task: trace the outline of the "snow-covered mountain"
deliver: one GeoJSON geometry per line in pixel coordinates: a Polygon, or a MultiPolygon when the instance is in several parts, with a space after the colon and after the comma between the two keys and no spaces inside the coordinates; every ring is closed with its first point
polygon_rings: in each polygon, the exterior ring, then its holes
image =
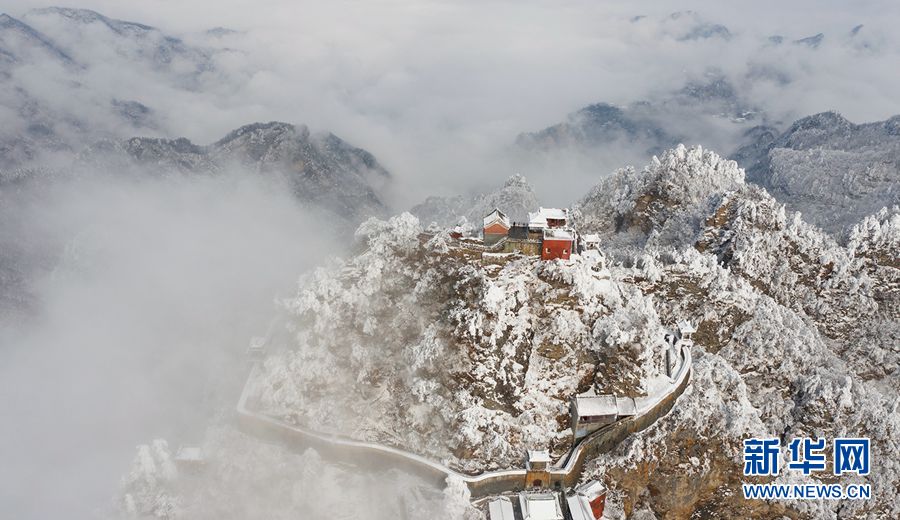
{"type": "Polygon", "coordinates": [[[649,155],[682,142],[694,142],[711,129],[721,129],[722,144],[737,143],[735,151],[729,155],[747,170],[747,180],[766,188],[769,193],[792,210],[801,212],[806,220],[841,238],[860,220],[882,208],[900,204],[900,116],[873,123],[855,124],[832,111],[799,119],[783,132],[763,114],[743,103],[727,81],[720,78],[705,84],[689,85],[671,100],[659,104],[639,103],[624,107],[601,104],[589,106],[571,115],[568,121],[538,132],[519,136],[517,143],[526,149],[562,153],[566,151],[607,150],[615,146],[636,147],[649,155]]]}
{"type": "Polygon", "coordinates": [[[76,74],[80,66],[69,54],[46,36],[23,22],[6,14],[0,14],[0,83],[3,87],[0,91],[0,108],[4,114],[4,124],[0,134],[0,167],[29,161],[41,150],[53,151],[68,148],[67,140],[60,136],[73,130],[79,124],[75,118],[42,103],[18,78],[18,73],[29,64],[40,63],[48,76],[62,77],[76,74]]]}
{"type": "Polygon", "coordinates": [[[639,98],[627,99],[614,104],[601,100],[574,111],[564,121],[541,130],[522,133],[515,142],[524,149],[542,151],[573,150],[582,152],[602,148],[607,155],[625,146],[653,155],[681,143],[693,145],[700,144],[729,152],[740,142],[743,133],[758,125],[778,126],[801,115],[770,102],[777,92],[787,92],[809,80],[803,67],[794,66],[796,61],[816,63],[818,49],[826,39],[841,52],[852,56],[861,52],[880,53],[877,37],[858,25],[844,35],[778,35],[767,37],[742,31],[734,31],[696,11],[679,11],[666,16],[635,16],[630,21],[630,31],[656,43],[664,53],[681,48],[706,66],[686,68],[680,78],[669,78],[664,86],[651,88],[639,98]],[[717,54],[735,57],[726,63],[717,63],[713,57],[717,54]]]}
{"type": "Polygon", "coordinates": [[[434,222],[443,227],[458,225],[463,217],[469,225],[476,227],[480,224],[482,218],[495,208],[502,208],[511,220],[521,222],[527,220],[527,212],[534,210],[539,205],[534,189],[523,176],[516,174],[506,180],[503,186],[492,192],[468,196],[442,197],[432,196],[410,209],[410,213],[417,217],[424,226],[434,222]]]}
{"type": "Polygon", "coordinates": [[[124,138],[135,134],[158,135],[179,130],[168,127],[166,116],[153,109],[160,97],[180,92],[186,95],[209,83],[224,80],[215,60],[221,50],[191,44],[147,25],[108,18],[96,12],[84,9],[53,7],[29,11],[19,19],[0,13],[0,105],[5,123],[0,132],[0,168],[27,166],[46,159],[69,154],[101,138],[124,138]]]}
{"type": "MultiPolygon", "coordinates": [[[[658,353],[663,329],[684,318],[697,322],[692,383],[670,413],[645,432],[629,438],[614,451],[588,462],[587,473],[610,488],[608,511],[616,518],[643,510],[683,518],[712,512],[725,517],[830,516],[837,513],[890,518],[900,513],[900,502],[893,491],[900,481],[900,465],[888,455],[900,451],[900,354],[897,350],[900,292],[900,212],[884,209],[853,228],[848,247],[842,245],[751,183],[736,163],[699,148],[676,147],[642,169],[624,168],[601,182],[577,204],[575,214],[580,231],[601,234],[609,269],[579,257],[568,263],[544,262],[532,257],[488,255],[443,233],[429,234],[412,214],[367,222],[357,230],[358,254],[305,276],[295,297],[285,300],[280,324],[270,336],[259,399],[264,410],[282,419],[322,430],[403,447],[472,471],[516,465],[524,448],[549,447],[557,454],[565,451],[569,419],[566,401],[572,394],[592,388],[627,395],[643,395],[659,375],[658,353]],[[868,436],[877,455],[867,482],[873,485],[873,500],[849,502],[749,502],[741,499],[741,443],[747,436],[802,437],[868,436]]],[[[777,478],[781,482],[816,481],[787,471],[777,478]]]]}
{"type": "Polygon", "coordinates": [[[23,17],[23,21],[42,33],[51,35],[55,44],[67,50],[75,60],[90,67],[104,61],[115,63],[124,63],[168,74],[178,79],[185,87],[196,86],[197,76],[213,70],[215,66],[212,56],[213,51],[192,46],[181,39],[167,34],[156,28],[139,23],[113,19],[91,10],[56,7],[29,10],[23,17]]]}
{"type": "MultiPolygon", "coordinates": [[[[80,181],[135,185],[148,177],[201,177],[242,178],[262,176],[274,181],[271,185],[290,190],[304,209],[321,216],[328,222],[318,226],[320,230],[336,228],[349,233],[365,218],[386,215],[387,207],[383,194],[392,177],[369,152],[351,145],[331,133],[313,133],[305,126],[273,122],[245,125],[211,145],[197,145],[184,138],[174,139],[139,137],[122,140],[102,140],[80,151],[64,166],[56,168],[26,168],[0,169],[0,215],[5,223],[0,232],[0,316],[26,314],[35,302],[33,281],[54,268],[75,237],[64,237],[60,231],[49,229],[32,230],[25,218],[31,205],[47,203],[67,188],[77,191],[80,181]]],[[[184,186],[173,182],[165,184],[176,198],[184,186]]]]}
{"type": "Polygon", "coordinates": [[[687,83],[681,89],[651,100],[639,101],[623,106],[599,103],[585,107],[569,115],[566,121],[536,132],[520,134],[515,143],[525,150],[550,152],[562,150],[588,151],[594,148],[621,145],[638,148],[648,155],[657,154],[682,142],[691,143],[701,140],[709,142],[710,138],[717,140],[716,146],[730,146],[730,142],[753,125],[766,121],[766,116],[761,110],[745,100],[732,83],[718,71],[709,71],[705,77],[687,83]]]}
{"type": "Polygon", "coordinates": [[[806,220],[838,236],[842,235],[863,218],[883,208],[900,204],[900,115],[883,121],[855,125],[836,112],[826,112],[800,119],[779,135],[768,129],[756,129],[748,135],[749,141],[732,155],[746,168],[748,180],[764,187],[777,199],[787,205],[789,209],[802,212],[806,220]]]}
{"type": "Polygon", "coordinates": [[[253,174],[284,175],[298,198],[308,204],[335,214],[339,220],[353,224],[373,215],[383,215],[387,208],[378,194],[390,180],[390,175],[369,152],[351,145],[331,133],[311,133],[307,127],[278,122],[248,124],[233,131],[219,141],[206,146],[197,145],[186,139],[133,138],[120,141],[101,141],[78,153],[74,169],[113,171],[124,173],[168,175],[173,173],[212,174],[232,167],[253,174]]]}
{"type": "MultiPolygon", "coordinates": [[[[763,189],[744,183],[734,163],[710,154],[678,149],[639,173],[620,171],[582,202],[582,209],[593,221],[588,225],[612,238],[622,232],[645,236],[648,244],[633,265],[645,291],[660,295],[657,309],[662,319],[686,313],[704,317],[695,338],[702,351],[695,360],[693,387],[667,420],[659,423],[648,435],[632,438],[607,460],[595,460],[595,474],[603,474],[633,498],[636,489],[650,486],[652,498],[624,501],[625,510],[648,508],[686,517],[704,511],[735,516],[776,517],[792,506],[814,517],[829,516],[839,506],[846,513],[894,517],[900,508],[892,493],[877,503],[760,503],[749,506],[734,489],[741,478],[739,466],[740,440],[748,435],[805,436],[869,435],[885,454],[896,451],[900,418],[897,408],[898,371],[897,332],[898,270],[892,266],[900,250],[885,252],[896,239],[897,210],[880,212],[852,231],[856,245],[845,248],[773,199],[763,189]],[[633,225],[618,230],[602,224],[610,215],[624,222],[652,220],[663,228],[662,234],[633,225]],[[623,179],[633,177],[646,187],[627,193],[618,187],[623,179]],[[671,219],[668,208],[682,208],[693,205],[692,217],[671,219]],[[711,190],[706,185],[712,177],[731,177],[726,185],[711,190]],[[868,257],[859,253],[863,250],[880,251],[868,257]],[[640,468],[652,468],[646,481],[640,468]],[[666,240],[679,234],[688,240],[666,240]]],[[[872,485],[886,490],[897,486],[899,474],[895,462],[883,460],[872,485]]]]}
{"type": "Polygon", "coordinates": [[[0,57],[2,57],[3,75],[8,76],[10,67],[24,62],[37,59],[48,59],[75,67],[76,63],[69,54],[40,32],[27,24],[4,13],[0,15],[0,57]]]}

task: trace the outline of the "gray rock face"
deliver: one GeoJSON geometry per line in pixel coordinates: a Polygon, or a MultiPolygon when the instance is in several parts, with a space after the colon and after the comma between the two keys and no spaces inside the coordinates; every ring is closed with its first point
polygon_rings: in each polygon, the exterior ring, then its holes
{"type": "Polygon", "coordinates": [[[284,175],[298,198],[335,213],[349,224],[370,216],[384,214],[386,208],[377,193],[390,179],[390,175],[369,152],[353,146],[332,134],[311,134],[307,127],[277,122],[249,124],[232,132],[222,139],[208,146],[199,146],[184,138],[168,139],[138,137],[122,141],[108,140],[100,141],[79,154],[75,169],[87,170],[96,169],[145,174],[169,175],[173,173],[190,174],[214,174],[227,168],[235,167],[264,175],[284,175]]]}
{"type": "Polygon", "coordinates": [[[748,142],[732,155],[746,170],[748,180],[764,187],[789,209],[803,213],[804,219],[836,235],[841,235],[865,216],[900,203],[900,115],[884,121],[856,125],[834,112],[825,112],[798,120],[785,132],[774,138],[771,129],[759,129],[748,135],[748,142]]]}

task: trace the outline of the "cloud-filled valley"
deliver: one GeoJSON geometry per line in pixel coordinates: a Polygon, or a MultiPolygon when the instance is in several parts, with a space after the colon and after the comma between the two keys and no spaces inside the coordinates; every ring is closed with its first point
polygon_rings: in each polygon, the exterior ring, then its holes
{"type": "MultiPolygon", "coordinates": [[[[139,22],[136,26],[68,11],[26,10],[7,13],[32,27],[75,63],[69,66],[50,59],[16,61],[11,67],[12,80],[37,110],[71,117],[73,129],[61,128],[62,140],[76,142],[95,133],[118,136],[153,135],[188,138],[203,145],[244,124],[277,120],[330,132],[372,152],[404,182],[403,195],[395,194],[399,207],[406,207],[438,189],[456,192],[504,179],[512,169],[527,169],[506,150],[519,134],[549,126],[582,107],[602,102],[620,105],[665,99],[685,87],[719,75],[732,86],[737,102],[783,128],[798,117],[833,109],[857,123],[883,119],[900,112],[895,96],[897,79],[888,66],[900,51],[890,29],[891,4],[862,5],[853,22],[820,11],[815,18],[808,16],[810,6],[778,6],[784,16],[769,20],[762,7],[752,9],[755,16],[711,5],[685,5],[681,12],[653,5],[647,12],[634,12],[626,5],[511,5],[503,2],[486,4],[338,4],[303,11],[301,5],[276,3],[250,13],[225,3],[202,16],[169,17],[164,6],[141,18],[150,5],[134,4],[131,17],[105,6],[80,5],[139,22]],[[817,47],[792,42],[819,33],[826,35],[817,47]],[[218,25],[235,30],[209,32],[218,25]]],[[[588,179],[647,156],[644,150],[618,146],[604,150],[602,167],[572,174],[570,198],[590,185],[588,179]]],[[[727,153],[738,144],[740,125],[721,124],[681,130],[687,144],[710,143],[727,153]]],[[[522,171],[540,185],[542,171],[522,171]]],[[[23,113],[21,128],[32,115],[23,113]]],[[[189,14],[198,6],[183,6],[189,14]]]]}
{"type": "MultiPolygon", "coordinates": [[[[894,65],[900,61],[900,5],[889,1],[783,3],[768,0],[740,6],[708,1],[660,2],[330,2],[200,2],[83,0],[53,8],[34,0],[10,0],[0,10],[0,417],[0,444],[15,447],[0,471],[0,515],[18,518],[113,518],[120,514],[120,490],[153,490],[178,445],[151,444],[156,437],[201,444],[219,454],[215,480],[187,479],[182,513],[211,518],[262,511],[269,518],[288,518],[303,509],[317,519],[333,506],[378,518],[417,517],[477,518],[459,488],[441,492],[403,473],[356,472],[312,453],[290,454],[229,430],[230,412],[247,371],[246,350],[252,338],[271,332],[275,319],[314,286],[325,306],[308,311],[324,324],[332,311],[350,326],[388,301],[412,331],[423,308],[440,318],[439,299],[416,305],[396,297],[389,285],[420,292],[427,270],[401,254],[387,263],[371,258],[370,242],[431,255],[440,245],[418,243],[430,224],[480,223],[482,214],[498,205],[570,207],[607,242],[615,279],[635,294],[660,290],[658,276],[674,276],[679,291],[717,282],[737,300],[657,305],[656,296],[633,296],[641,304],[610,303],[604,326],[632,326],[629,312],[650,312],[654,326],[685,312],[728,312],[714,338],[698,377],[708,382],[712,365],[726,365],[727,384],[754,388],[746,361],[734,352],[739,332],[783,320],[800,328],[790,341],[852,366],[854,392],[890,400],[896,372],[871,376],[855,348],[871,325],[874,356],[891,361],[890,338],[896,336],[894,259],[900,179],[900,78],[894,65]],[[782,247],[802,248],[802,259],[769,265],[783,286],[762,291],[752,262],[782,247]],[[729,174],[722,186],[646,180],[664,169],[653,156],[668,157],[675,175],[729,174]],[[853,287],[853,324],[824,317],[835,287],[853,287]],[[375,290],[352,276],[353,269],[374,272],[394,265],[375,290]],[[687,209],[635,205],[666,192],[687,209]],[[363,225],[370,216],[383,219],[410,210],[421,220],[363,225]],[[781,242],[758,237],[767,225],[781,242]],[[349,300],[363,293],[377,304],[349,300]],[[369,511],[372,499],[391,497],[369,511]]],[[[740,421],[805,429],[750,398],[762,411],[740,421]]],[[[330,322],[320,344],[336,352],[346,347],[340,326],[330,322]]],[[[436,269],[490,286],[489,274],[436,269]]],[[[504,271],[512,286],[532,267],[526,262],[504,271]]],[[[357,368],[373,361],[354,350],[341,366],[357,368]]],[[[853,417],[857,424],[879,413],[874,404],[853,417]]],[[[747,331],[740,340],[759,350],[764,341],[747,331]]],[[[877,434],[889,440],[896,407],[877,434]]],[[[625,472],[621,459],[593,463],[625,472]]],[[[395,328],[385,321],[378,330],[385,342],[395,328]]],[[[365,385],[361,370],[340,377],[365,385]]],[[[284,344],[302,343],[302,324],[284,344]]],[[[835,371],[802,377],[838,378],[835,371]]],[[[664,426],[653,436],[675,435],[664,426]]],[[[404,372],[391,385],[409,383],[404,372]]]]}

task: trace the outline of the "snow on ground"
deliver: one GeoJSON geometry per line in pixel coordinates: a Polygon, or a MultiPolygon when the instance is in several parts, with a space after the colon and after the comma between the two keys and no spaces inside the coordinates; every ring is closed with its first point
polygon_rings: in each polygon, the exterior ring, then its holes
{"type": "Polygon", "coordinates": [[[267,413],[317,429],[403,447],[472,472],[519,466],[525,449],[550,448],[560,457],[568,447],[568,399],[590,388],[630,396],[646,395],[647,385],[661,371],[663,329],[649,298],[623,280],[610,280],[597,263],[576,257],[572,262],[547,262],[518,255],[488,259],[443,235],[424,236],[416,218],[404,213],[386,222],[371,220],[358,229],[361,253],[303,279],[296,297],[285,302],[287,327],[294,333],[287,343],[271,345],[276,351],[265,360],[260,403],[267,413]]]}
{"type": "MultiPolygon", "coordinates": [[[[606,252],[623,262],[612,270],[628,271],[643,292],[658,296],[653,301],[662,323],[687,315],[698,318],[692,383],[670,414],[643,433],[629,438],[614,451],[589,464],[587,475],[602,478],[613,491],[611,518],[648,510],[678,517],[710,515],[765,518],[806,514],[813,518],[900,517],[900,465],[892,455],[900,449],[900,427],[897,337],[898,307],[896,211],[883,210],[852,230],[847,248],[774,201],[764,190],[737,182],[737,175],[708,152],[675,150],[643,171],[632,185],[645,187],[620,199],[608,199],[604,185],[617,186],[615,179],[596,188],[581,207],[598,215],[614,214],[622,226],[605,231],[616,234],[606,252]],[[746,501],[740,495],[742,440],[748,437],[780,437],[784,447],[795,437],[824,437],[830,439],[863,436],[872,439],[873,467],[869,477],[840,481],[871,483],[874,499],[866,501],[746,501]],[[723,191],[710,190],[706,176],[715,165],[736,182],[723,191]],[[660,175],[660,168],[675,163],[677,180],[660,175]],[[677,233],[664,232],[678,213],[677,233]],[[679,201],[674,214],[666,209],[665,201],[679,201]],[[692,231],[684,222],[701,222],[692,231]],[[682,213],[691,206],[696,215],[682,213]]],[[[828,480],[827,475],[804,478],[828,480]]],[[[797,479],[789,473],[779,479],[797,479]]]]}
{"type": "Polygon", "coordinates": [[[325,461],[314,449],[298,452],[279,446],[267,444],[240,433],[228,424],[216,424],[209,429],[203,442],[204,464],[198,468],[178,467],[172,463],[173,451],[165,440],[157,440],[139,448],[132,470],[124,479],[121,499],[110,511],[109,518],[181,519],[239,520],[250,518],[264,518],[273,520],[298,518],[347,520],[359,518],[378,520],[394,520],[398,518],[433,518],[439,520],[476,520],[482,517],[470,504],[467,487],[451,483],[443,491],[411,475],[395,470],[373,471],[325,461]]]}
{"type": "MultiPolygon", "coordinates": [[[[296,295],[283,303],[282,329],[270,337],[259,399],[263,412],[313,428],[403,447],[472,472],[519,465],[526,448],[550,448],[557,457],[567,448],[568,398],[589,388],[624,395],[651,393],[662,381],[661,333],[686,317],[697,323],[691,384],[667,416],[587,465],[585,477],[601,478],[610,490],[607,517],[734,517],[891,518],[900,516],[900,464],[892,455],[900,452],[900,271],[897,209],[884,209],[852,229],[845,247],[779,204],[762,189],[744,183],[742,170],[711,152],[678,147],[640,171],[624,169],[603,180],[574,210],[582,232],[600,234],[610,270],[577,255],[571,262],[545,262],[515,255],[486,257],[443,234],[424,234],[416,218],[404,213],[387,221],[369,220],[357,231],[357,253],[302,278],[296,295]],[[798,502],[746,501],[740,496],[742,440],[748,437],[778,437],[787,442],[802,437],[868,436],[872,441],[872,474],[857,480],[873,485],[873,500],[851,502],[798,502]]],[[[167,482],[164,444],[142,447],[130,483],[132,503],[148,503],[139,490],[167,482]]],[[[445,505],[458,517],[472,514],[452,485],[445,505]]],[[[164,494],[158,507],[170,507],[164,494]]],[[[796,474],[778,478],[796,482],[796,474]]]]}

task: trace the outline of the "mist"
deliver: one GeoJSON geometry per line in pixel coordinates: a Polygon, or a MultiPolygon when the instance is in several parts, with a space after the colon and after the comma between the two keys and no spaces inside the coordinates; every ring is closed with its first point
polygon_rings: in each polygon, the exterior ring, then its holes
{"type": "Polygon", "coordinates": [[[302,208],[280,183],[235,172],[218,177],[135,178],[110,175],[94,175],[26,189],[30,192],[4,193],[3,207],[5,230],[21,251],[43,251],[48,268],[31,270],[31,311],[3,323],[0,380],[2,431],[0,440],[7,449],[0,481],[4,518],[81,518],[112,498],[138,444],[159,437],[191,442],[201,439],[211,415],[232,407],[246,370],[245,351],[252,336],[263,335],[274,313],[274,299],[293,290],[298,274],[339,249],[319,217],[302,208]]]}
{"type": "MultiPolygon", "coordinates": [[[[110,17],[150,24],[207,53],[215,67],[196,75],[180,62],[162,71],[134,58],[103,34],[65,34],[79,70],[41,61],[16,70],[13,79],[63,121],[70,115],[82,120],[63,129],[73,139],[87,127],[99,127],[98,136],[120,138],[140,134],[211,143],[245,123],[276,120],[328,131],[373,153],[394,177],[383,197],[392,212],[402,211],[430,196],[488,190],[516,172],[527,175],[544,205],[568,205],[616,168],[650,160],[643,148],[617,142],[589,153],[525,156],[513,144],[517,135],[556,124],[581,107],[598,101],[620,104],[659,99],[714,70],[731,80],[745,100],[766,110],[776,125],[823,110],[837,110],[856,123],[900,114],[898,63],[900,3],[883,0],[856,2],[851,20],[843,2],[758,2],[741,6],[709,1],[635,3],[629,2],[294,2],[275,0],[249,7],[246,2],[67,0],[61,5],[93,9],[110,17]],[[685,41],[669,14],[686,8],[730,29],[731,39],[685,41]],[[109,114],[110,99],[131,99],[149,107],[153,123],[135,130],[109,114]],[[790,41],[825,32],[823,44],[815,50],[790,41]],[[863,40],[849,40],[850,29],[863,23],[863,40]],[[773,47],[767,37],[778,34],[789,43],[773,47]],[[215,26],[235,30],[222,36],[205,32],[215,26]]],[[[111,501],[138,445],[159,437],[197,443],[237,398],[247,368],[244,354],[251,337],[265,335],[279,296],[293,293],[299,276],[347,251],[350,234],[295,198],[283,181],[234,168],[218,176],[88,174],[0,187],[1,256],[14,258],[24,278],[20,293],[0,298],[9,307],[0,322],[0,443],[7,448],[0,474],[0,516],[12,518],[82,518],[94,516],[111,501]]],[[[344,489],[361,512],[372,495],[416,487],[401,477],[381,483],[362,474],[344,489]]],[[[320,499],[327,487],[302,487],[309,474],[289,474],[300,490],[276,488],[274,497],[292,496],[295,504],[320,499]]],[[[734,148],[737,140],[725,127],[691,128],[705,147],[734,148]]],[[[18,133],[27,126],[17,112],[0,108],[4,133],[18,133]]],[[[15,17],[48,4],[31,0],[11,0],[2,8],[15,17]]],[[[394,501],[370,514],[386,518],[403,507],[394,501]]],[[[55,167],[69,165],[69,156],[43,158],[55,167]]],[[[298,463],[326,467],[306,454],[298,463]]],[[[335,472],[332,484],[351,477],[335,472]]],[[[431,505],[442,497],[418,497],[431,505]]]]}
{"type": "MultiPolygon", "coordinates": [[[[407,208],[429,195],[448,195],[492,186],[519,170],[541,188],[557,187],[544,203],[563,204],[576,199],[612,169],[631,163],[645,164],[650,157],[614,145],[594,156],[604,160],[577,161],[577,166],[529,166],[511,144],[519,133],[537,130],[564,120],[567,114],[596,101],[622,104],[657,99],[714,70],[732,82],[744,100],[769,112],[771,121],[783,127],[798,117],[835,109],[856,123],[882,119],[900,112],[899,80],[889,64],[896,62],[900,49],[894,30],[900,11],[895,2],[873,1],[855,3],[852,20],[840,2],[765,2],[742,6],[690,0],[677,4],[612,2],[338,2],[326,4],[271,1],[251,10],[237,2],[201,3],[83,1],[64,4],[95,9],[108,16],[149,23],[202,48],[214,49],[215,70],[187,80],[177,72],[148,71],[146,64],[104,58],[115,55],[116,44],[99,38],[67,37],[75,46],[74,59],[90,64],[90,72],[81,78],[91,92],[130,97],[154,109],[162,136],[184,136],[205,145],[238,126],[256,121],[279,120],[333,132],[350,142],[373,152],[397,180],[389,201],[398,209],[407,208]],[[685,19],[670,19],[671,12],[690,9],[705,22],[727,26],[730,38],[685,39],[685,19]],[[826,36],[818,49],[790,42],[821,32],[826,36]],[[236,31],[211,38],[206,29],[223,26],[236,31]],[[781,35],[786,43],[773,46],[768,37],[781,35]],[[851,39],[849,30],[862,23],[861,33],[851,39]]],[[[694,130],[698,143],[727,154],[735,143],[721,127],[694,130]]],[[[7,8],[13,13],[44,5],[31,0],[14,2],[7,8]]],[[[35,69],[33,85],[46,76],[35,69]]],[[[43,83],[42,90],[59,90],[43,83]]]]}

